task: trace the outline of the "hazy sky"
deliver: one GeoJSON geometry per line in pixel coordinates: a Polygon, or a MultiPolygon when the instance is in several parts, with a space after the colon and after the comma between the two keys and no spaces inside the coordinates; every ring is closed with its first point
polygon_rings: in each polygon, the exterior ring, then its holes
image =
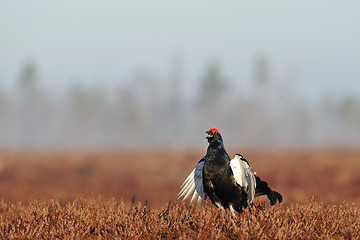
{"type": "Polygon", "coordinates": [[[72,81],[80,81],[84,83],[102,81],[111,86],[116,86],[120,82],[129,80],[138,69],[145,69],[168,77],[173,58],[178,58],[182,61],[185,80],[188,86],[201,77],[207,64],[215,59],[221,64],[224,74],[230,79],[239,83],[237,87],[245,91],[250,90],[253,73],[253,64],[257,56],[265,55],[270,61],[271,71],[275,77],[285,78],[289,75],[294,77],[296,92],[303,97],[314,99],[326,92],[337,94],[360,94],[360,1],[331,1],[327,0],[309,1],[168,1],[91,1],[87,0],[67,1],[53,1],[45,0],[31,1],[1,0],[0,5],[0,85],[12,86],[19,75],[19,71],[25,62],[31,60],[37,64],[41,80],[44,85],[51,87],[65,86],[72,81]]]}

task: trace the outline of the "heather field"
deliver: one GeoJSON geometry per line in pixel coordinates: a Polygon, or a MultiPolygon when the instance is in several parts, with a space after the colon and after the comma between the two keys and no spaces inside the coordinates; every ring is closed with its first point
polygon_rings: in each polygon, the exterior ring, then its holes
{"type": "MultiPolygon", "coordinates": [[[[313,239],[318,238],[353,239],[360,238],[360,160],[360,152],[348,150],[266,151],[248,151],[241,152],[250,162],[257,174],[269,183],[272,188],[282,193],[284,201],[281,205],[269,206],[267,199],[263,197],[256,200],[254,205],[235,218],[231,218],[229,214],[220,212],[208,202],[195,208],[177,202],[176,198],[180,185],[204,153],[200,151],[184,152],[24,152],[1,152],[0,160],[0,239],[57,239],[133,238],[156,239],[160,238],[191,239],[217,238],[224,239],[262,239],[313,239]]],[[[230,150],[231,155],[236,153],[230,150]]]]}

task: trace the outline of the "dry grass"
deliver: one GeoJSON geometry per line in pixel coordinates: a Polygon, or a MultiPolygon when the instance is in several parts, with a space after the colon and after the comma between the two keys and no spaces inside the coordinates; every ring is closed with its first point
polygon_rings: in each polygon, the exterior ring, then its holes
{"type": "Polygon", "coordinates": [[[250,161],[254,170],[275,189],[282,193],[285,200],[283,204],[270,207],[265,197],[256,200],[255,205],[233,220],[229,214],[221,213],[209,203],[193,209],[175,201],[181,183],[202,156],[202,152],[175,153],[167,152],[136,152],[118,153],[114,152],[92,153],[31,153],[3,152],[0,157],[0,239],[22,239],[75,238],[79,239],[108,238],[144,238],[148,239],[169,238],[218,238],[222,239],[249,238],[291,239],[338,238],[359,238],[360,207],[360,176],[357,171],[360,167],[360,151],[332,150],[330,151],[308,151],[296,152],[274,151],[243,151],[243,155],[250,161]]]}
{"type": "Polygon", "coordinates": [[[188,208],[183,205],[172,205],[160,210],[153,210],[139,204],[135,206],[128,206],[121,202],[99,198],[85,198],[62,204],[58,200],[36,201],[28,205],[1,202],[0,207],[1,218],[0,229],[0,239],[7,239],[92,239],[100,237],[110,239],[118,238],[123,239],[135,238],[150,239],[168,238],[177,239],[300,239],[360,238],[360,208],[346,203],[338,205],[328,205],[324,203],[315,201],[285,207],[280,205],[268,208],[261,205],[253,206],[234,219],[227,213],[220,213],[216,208],[209,206],[202,206],[195,209],[188,208]]]}

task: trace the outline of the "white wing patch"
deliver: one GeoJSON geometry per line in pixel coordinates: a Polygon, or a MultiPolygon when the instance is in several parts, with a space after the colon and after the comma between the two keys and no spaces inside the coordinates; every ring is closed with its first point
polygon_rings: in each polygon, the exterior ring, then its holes
{"type": "Polygon", "coordinates": [[[243,160],[241,155],[236,154],[234,158],[230,161],[230,166],[233,172],[234,177],[236,182],[242,187],[244,188],[248,195],[247,200],[248,204],[250,204],[253,200],[255,198],[255,194],[256,182],[255,176],[251,168],[247,162],[243,160]]]}
{"type": "Polygon", "coordinates": [[[208,196],[204,193],[203,182],[203,170],[205,162],[206,161],[202,161],[200,162],[199,162],[195,169],[192,171],[184,182],[181,187],[181,189],[178,195],[178,200],[182,198],[182,202],[186,201],[190,196],[192,194],[193,194],[191,199],[190,201],[190,205],[192,205],[197,198],[198,204],[200,204],[203,198],[206,200],[208,196]]]}

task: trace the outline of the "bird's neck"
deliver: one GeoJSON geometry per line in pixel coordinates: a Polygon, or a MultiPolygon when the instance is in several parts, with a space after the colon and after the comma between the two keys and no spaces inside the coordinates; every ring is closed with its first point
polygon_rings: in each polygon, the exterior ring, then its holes
{"type": "Polygon", "coordinates": [[[224,145],[222,141],[216,141],[209,145],[208,149],[207,147],[207,151],[206,155],[209,156],[226,155],[227,155],[227,153],[225,149],[224,145]]]}
{"type": "Polygon", "coordinates": [[[224,145],[222,140],[218,139],[219,140],[215,140],[215,141],[210,143],[208,149],[210,148],[211,149],[217,149],[221,150],[221,149],[225,150],[224,145]]]}

